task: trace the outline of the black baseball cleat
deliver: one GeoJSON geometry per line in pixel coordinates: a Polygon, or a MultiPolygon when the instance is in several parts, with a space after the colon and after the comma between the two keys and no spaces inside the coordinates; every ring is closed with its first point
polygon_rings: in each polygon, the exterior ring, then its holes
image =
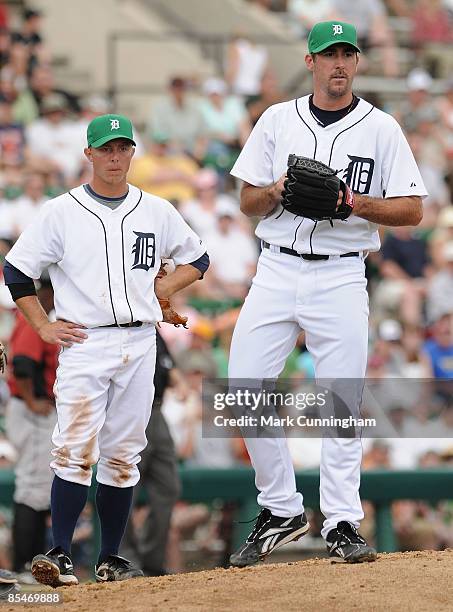
{"type": "Polygon", "coordinates": [[[331,530],[328,534],[326,540],[327,548],[331,562],[346,563],[358,563],[375,561],[377,557],[377,553],[375,549],[367,544],[364,538],[360,535],[352,524],[346,521],[342,521],[337,524],[337,528],[331,530]]]}
{"type": "Polygon", "coordinates": [[[54,587],[73,585],[78,584],[78,580],[74,573],[73,563],[69,555],[60,547],[56,547],[44,555],[43,554],[35,556],[32,561],[31,568],[32,575],[40,583],[54,587]]]}
{"type": "Polygon", "coordinates": [[[95,577],[97,582],[120,581],[138,577],[143,577],[144,573],[139,569],[133,566],[133,564],[128,560],[118,555],[109,555],[107,559],[98,564],[95,569],[95,577]]]}
{"type": "Polygon", "coordinates": [[[269,509],[263,509],[260,513],[255,524],[254,528],[241,548],[230,556],[230,562],[232,566],[241,567],[252,565],[263,559],[276,549],[291,541],[300,539],[309,530],[309,524],[304,514],[289,518],[273,516],[269,509]]]}

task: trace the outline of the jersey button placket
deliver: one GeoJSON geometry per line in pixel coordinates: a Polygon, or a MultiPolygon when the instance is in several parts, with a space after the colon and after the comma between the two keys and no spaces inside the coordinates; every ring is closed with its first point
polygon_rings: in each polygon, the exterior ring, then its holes
{"type": "Polygon", "coordinates": [[[118,322],[124,322],[126,313],[124,302],[123,258],[122,257],[123,249],[120,224],[122,220],[112,212],[108,216],[106,225],[107,231],[108,254],[112,295],[115,312],[118,322]]]}

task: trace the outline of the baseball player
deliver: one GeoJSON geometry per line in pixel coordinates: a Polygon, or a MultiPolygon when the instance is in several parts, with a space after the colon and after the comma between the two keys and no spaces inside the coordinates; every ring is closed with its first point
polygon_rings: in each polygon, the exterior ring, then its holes
{"type": "Polygon", "coordinates": [[[52,468],[55,474],[51,494],[53,548],[45,555],[37,555],[32,561],[32,573],[39,582],[53,586],[77,584],[70,555],[71,541],[77,520],[87,500],[93,465],[97,463],[97,484],[96,503],[101,525],[101,549],[95,571],[97,581],[122,580],[143,574],[127,560],[117,554],[130,510],[133,488],[139,478],[139,454],[146,444],[145,430],[151,411],[156,350],[155,324],[160,320],[185,322],[171,310],[170,296],[203,276],[209,261],[203,244],[170,203],[127,184],[127,175],[135,146],[131,121],[124,116],[111,114],[97,117],[88,126],[85,156],[92,165],[92,181],[45,203],[36,222],[24,231],[7,256],[4,271],[5,280],[17,305],[43,340],[61,346],[55,389],[57,423],[53,435],[52,468]],[[32,280],[39,277],[44,266],[48,268],[55,294],[56,322],[50,322],[36,297],[32,280]],[[162,258],[172,259],[176,267],[172,274],[159,273],[162,258]]]}
{"type": "MultiPolygon", "coordinates": [[[[417,225],[422,217],[422,197],[427,194],[406,139],[395,119],[353,94],[352,87],[360,52],[354,25],[333,21],[316,23],[309,36],[305,65],[313,76],[313,94],[270,107],[258,121],[231,172],[244,181],[241,194],[241,209],[246,215],[262,217],[255,231],[262,245],[257,272],[235,327],[230,354],[229,379],[277,379],[302,328],[305,332],[306,344],[314,361],[316,378],[340,381],[347,389],[347,379],[364,380],[367,361],[368,304],[364,260],[368,252],[379,250],[378,224],[393,226],[417,225]],[[329,177],[311,172],[318,163],[315,159],[340,172],[329,177]]],[[[256,475],[261,512],[253,530],[242,547],[229,558],[234,567],[253,564],[287,542],[300,538],[308,529],[302,494],[296,490],[293,466],[285,437],[249,438],[245,441],[256,475]]],[[[323,437],[320,471],[320,506],[325,518],[322,531],[331,560],[351,563],[376,560],[376,552],[357,532],[363,514],[359,494],[360,470],[362,449],[360,437],[323,437]]],[[[349,412],[358,416],[361,392],[352,391],[349,412]]]]}

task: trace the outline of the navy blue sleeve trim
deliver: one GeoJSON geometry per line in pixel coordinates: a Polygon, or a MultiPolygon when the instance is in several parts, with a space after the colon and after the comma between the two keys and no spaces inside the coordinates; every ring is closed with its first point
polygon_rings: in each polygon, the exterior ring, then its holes
{"type": "Polygon", "coordinates": [[[29,277],[22,272],[6,260],[3,269],[3,274],[6,286],[15,283],[33,283],[33,279],[29,277]]]}
{"type": "Polygon", "coordinates": [[[205,273],[209,266],[210,262],[209,256],[207,252],[205,252],[200,258],[193,262],[190,262],[190,265],[194,266],[196,268],[200,271],[202,275],[201,274],[200,280],[204,277],[204,273],[205,273]]]}
{"type": "Polygon", "coordinates": [[[29,283],[22,282],[20,283],[12,283],[7,286],[11,294],[13,301],[23,297],[36,295],[36,289],[33,281],[29,283]]]}

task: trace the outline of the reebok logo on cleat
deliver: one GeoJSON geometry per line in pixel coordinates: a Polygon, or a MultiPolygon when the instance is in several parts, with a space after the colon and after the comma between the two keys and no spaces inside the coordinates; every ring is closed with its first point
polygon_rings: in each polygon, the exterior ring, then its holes
{"type": "Polygon", "coordinates": [[[278,534],[286,531],[290,531],[293,529],[290,527],[282,527],[278,528],[272,528],[259,537],[259,539],[261,539],[278,534]]]}

